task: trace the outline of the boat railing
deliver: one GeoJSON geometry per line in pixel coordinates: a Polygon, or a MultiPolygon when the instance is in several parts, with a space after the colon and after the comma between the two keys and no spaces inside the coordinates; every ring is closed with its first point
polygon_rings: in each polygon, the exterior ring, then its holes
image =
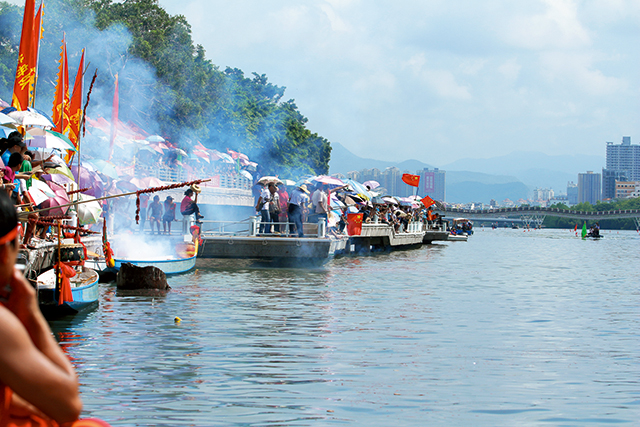
{"type": "MultiPolygon", "coordinates": [[[[261,236],[298,236],[293,231],[289,222],[261,222],[260,217],[256,216],[240,221],[220,221],[202,220],[202,229],[201,234],[205,235],[224,236],[246,236],[250,237],[261,236]],[[268,227],[269,232],[265,232],[265,227],[268,227]]],[[[304,237],[310,237],[323,238],[327,236],[327,223],[325,219],[321,219],[316,223],[303,223],[304,237]]]]}

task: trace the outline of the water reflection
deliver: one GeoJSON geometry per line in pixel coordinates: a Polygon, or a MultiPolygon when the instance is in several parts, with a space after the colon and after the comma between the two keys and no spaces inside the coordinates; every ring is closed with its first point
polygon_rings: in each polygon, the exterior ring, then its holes
{"type": "Polygon", "coordinates": [[[320,269],[269,269],[250,264],[226,263],[169,279],[172,289],[165,297],[121,296],[112,285],[101,285],[101,307],[84,317],[53,322],[56,335],[78,369],[87,414],[98,416],[116,425],[313,425],[318,424],[487,425],[566,424],[634,422],[636,418],[637,363],[640,359],[637,331],[640,326],[640,301],[637,287],[640,271],[637,233],[608,236],[599,242],[584,242],[562,231],[480,230],[468,243],[436,244],[412,251],[333,259],[320,269]]]}

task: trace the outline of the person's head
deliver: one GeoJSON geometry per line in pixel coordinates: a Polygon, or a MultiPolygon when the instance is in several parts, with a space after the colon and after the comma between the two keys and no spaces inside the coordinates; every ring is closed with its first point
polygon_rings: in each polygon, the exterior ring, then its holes
{"type": "Polygon", "coordinates": [[[15,152],[13,153],[12,153],[9,159],[7,166],[13,170],[18,171],[23,161],[23,157],[19,152],[15,152]]]}
{"type": "Polygon", "coordinates": [[[155,195],[153,199],[155,201],[153,202],[158,202],[160,199],[158,195],[155,195]]]}
{"type": "Polygon", "coordinates": [[[184,193],[185,196],[190,197],[193,195],[193,190],[190,188],[188,188],[184,193]]]}
{"type": "Polygon", "coordinates": [[[0,286],[4,286],[9,280],[13,272],[14,267],[19,249],[18,238],[18,221],[16,208],[8,195],[4,192],[0,192],[0,286]]]}
{"type": "Polygon", "coordinates": [[[165,203],[170,204],[173,200],[174,199],[170,196],[167,196],[165,200],[165,203]]]}
{"type": "Polygon", "coordinates": [[[34,153],[28,150],[26,150],[23,155],[24,160],[26,160],[30,162],[34,159],[34,153]]]}
{"type": "Polygon", "coordinates": [[[275,183],[269,183],[268,186],[268,188],[271,194],[275,194],[273,193],[277,192],[277,187],[275,183]]]}

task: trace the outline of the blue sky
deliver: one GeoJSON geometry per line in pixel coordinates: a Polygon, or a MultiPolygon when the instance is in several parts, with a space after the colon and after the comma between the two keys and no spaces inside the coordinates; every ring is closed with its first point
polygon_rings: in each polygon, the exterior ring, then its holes
{"type": "Polygon", "coordinates": [[[308,117],[311,130],[342,144],[359,156],[393,160],[415,158],[437,166],[462,157],[490,157],[518,150],[540,151],[549,154],[581,154],[604,155],[605,141],[619,142],[624,134],[632,137],[632,142],[639,139],[640,2],[623,0],[592,1],[556,0],[527,0],[523,1],[469,0],[451,1],[291,0],[160,0],[160,4],[171,14],[184,14],[191,24],[195,42],[204,45],[209,59],[222,68],[229,66],[267,75],[272,83],[287,87],[285,98],[294,98],[302,112],[308,117]]]}

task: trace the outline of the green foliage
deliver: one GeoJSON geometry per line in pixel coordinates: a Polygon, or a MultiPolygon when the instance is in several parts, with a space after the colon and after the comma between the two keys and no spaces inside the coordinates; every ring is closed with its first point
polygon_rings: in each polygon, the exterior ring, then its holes
{"type": "MultiPolygon", "coordinates": [[[[567,210],[589,212],[600,212],[616,210],[640,209],[640,198],[635,198],[631,199],[626,199],[614,202],[604,202],[598,201],[594,206],[587,202],[579,204],[569,207],[561,203],[554,204],[548,207],[567,210]]],[[[577,223],[580,230],[583,221],[578,221],[571,219],[547,216],[543,224],[547,228],[574,228],[577,223]]],[[[633,219],[617,219],[615,220],[606,220],[598,221],[602,229],[611,229],[634,230],[637,228],[633,219]]],[[[587,221],[588,228],[597,221],[587,221]]]]}
{"type": "MultiPolygon", "coordinates": [[[[158,0],[48,0],[45,18],[45,38],[41,44],[40,74],[45,82],[38,85],[38,95],[50,100],[55,86],[62,33],[66,31],[70,54],[78,56],[86,37],[82,31],[93,31],[99,36],[109,34],[110,39],[100,43],[100,55],[105,64],[98,72],[96,87],[110,92],[117,72],[120,86],[120,120],[133,122],[143,129],[160,134],[187,149],[197,141],[222,151],[229,149],[245,153],[261,165],[263,173],[289,175],[327,173],[331,149],[330,142],[306,128],[307,120],[299,111],[293,100],[282,102],[286,88],[269,83],[266,75],[254,73],[249,77],[235,67],[222,71],[206,58],[204,47],[193,43],[190,26],[183,15],[171,16],[159,5],[158,0]],[[135,66],[136,61],[148,67],[153,77],[145,79],[135,66]]],[[[7,29],[0,29],[0,91],[5,96],[11,92],[17,59],[19,36],[7,29]]],[[[22,8],[0,3],[0,22],[4,18],[22,23],[22,8]]],[[[37,104],[44,110],[50,110],[50,105],[37,104]]],[[[91,50],[87,59],[92,61],[91,50]]]]}

